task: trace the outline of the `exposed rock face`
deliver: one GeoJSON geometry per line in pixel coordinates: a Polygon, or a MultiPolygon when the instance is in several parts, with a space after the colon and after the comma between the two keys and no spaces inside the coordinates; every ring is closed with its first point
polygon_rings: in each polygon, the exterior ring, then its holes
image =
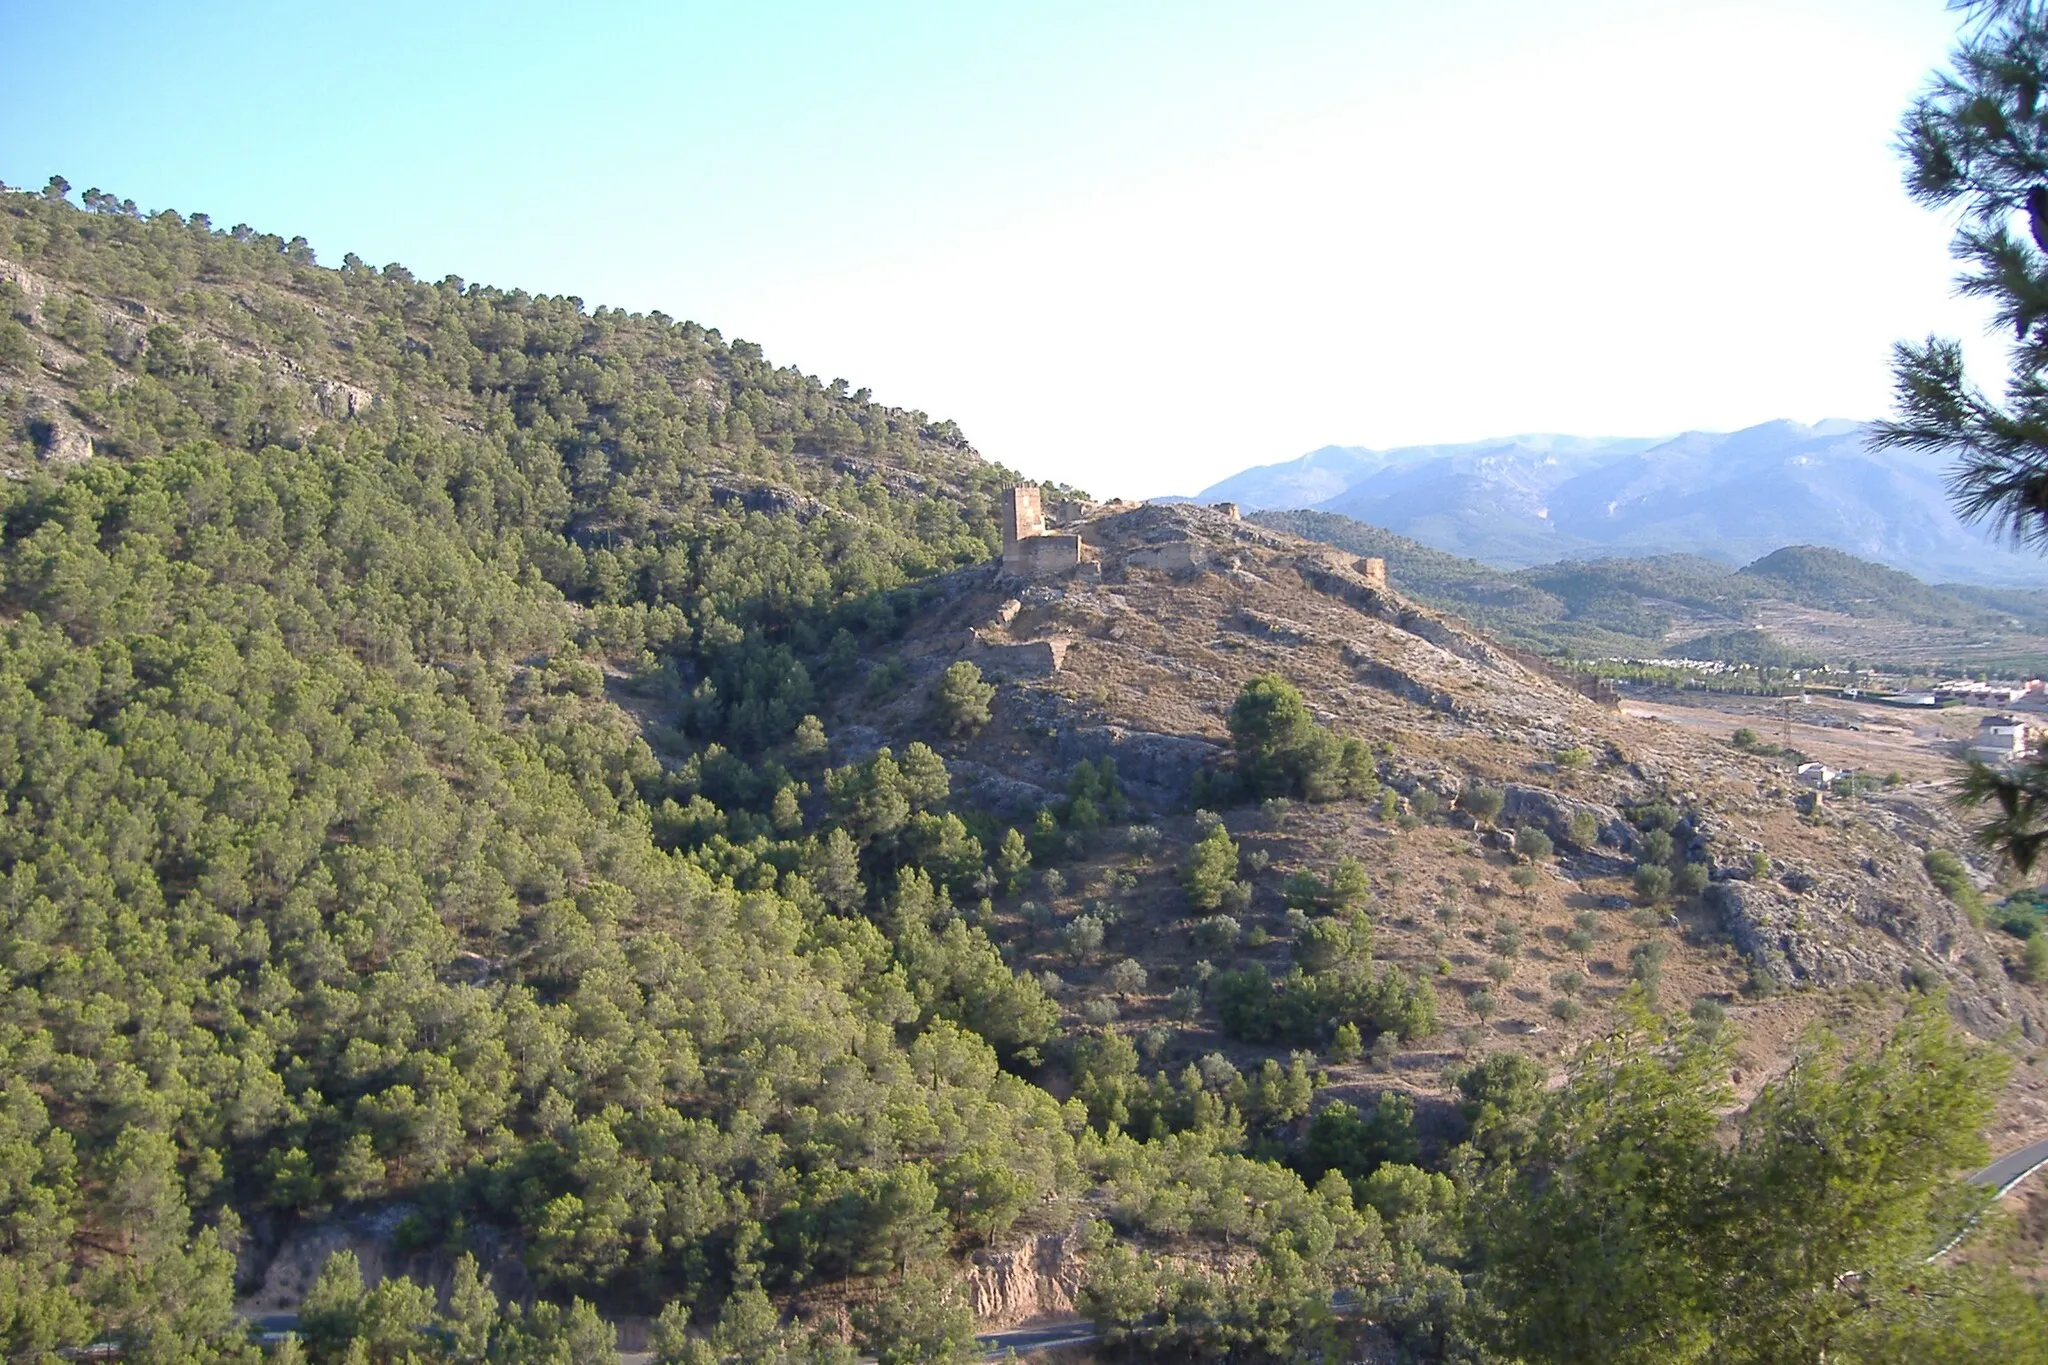
{"type": "MultiPolygon", "coordinates": [[[[399,1274],[443,1292],[452,1283],[457,1257],[450,1252],[414,1253],[399,1249],[397,1231],[416,1208],[403,1202],[367,1206],[316,1221],[284,1225],[280,1235],[259,1221],[252,1224],[241,1251],[237,1277],[246,1290],[236,1306],[249,1314],[295,1311],[329,1257],[340,1250],[354,1252],[369,1286],[399,1274]]],[[[470,1234],[483,1271],[501,1296],[522,1300],[531,1296],[534,1288],[515,1247],[491,1228],[477,1225],[470,1234]]]]}
{"type": "Polygon", "coordinates": [[[321,417],[329,419],[355,418],[367,412],[374,403],[374,396],[369,391],[341,381],[328,380],[317,383],[313,391],[321,417]]]}
{"type": "Polygon", "coordinates": [[[1073,727],[1062,731],[1056,738],[1058,760],[1068,766],[1083,759],[1112,758],[1125,787],[1143,804],[1154,809],[1171,808],[1184,799],[1199,772],[1216,764],[1224,753],[1220,745],[1196,737],[1127,729],[1119,725],[1073,727]]]}
{"type": "Polygon", "coordinates": [[[1046,787],[1000,773],[980,763],[964,759],[951,759],[949,763],[955,797],[970,805],[987,811],[998,818],[1022,824],[1035,816],[1036,812],[1056,800],[1056,793],[1046,787]]]}
{"type": "Polygon", "coordinates": [[[1633,850],[1639,841],[1636,830],[1614,807],[1571,797],[1551,790],[1510,783],[1503,788],[1504,798],[1499,823],[1504,827],[1528,825],[1541,829],[1559,846],[1570,845],[1569,830],[1573,818],[1581,811],[1590,813],[1598,826],[1600,842],[1625,853],[1633,850]]]}
{"type": "Polygon", "coordinates": [[[1133,549],[1122,558],[1126,567],[1174,572],[1184,572],[1197,570],[1208,565],[1208,554],[1204,547],[1191,540],[1181,540],[1133,549]]]}
{"type": "Polygon", "coordinates": [[[1074,1313],[1074,1298],[1083,1280],[1079,1235],[1071,1231],[1041,1235],[1017,1247],[977,1254],[967,1276],[972,1307],[979,1324],[986,1328],[1011,1327],[1037,1318],[1074,1313]]]}
{"type": "Polygon", "coordinates": [[[1996,961],[1980,951],[1980,937],[1959,909],[1937,894],[1907,895],[1892,884],[1835,874],[1815,875],[1791,868],[1777,879],[1729,879],[1712,884],[1707,901],[1737,946],[1757,968],[1782,984],[1839,986],[1863,980],[1896,987],[1917,970],[1958,986],[1950,1005],[1961,1021],[1980,1035],[1993,1036],[2019,1021],[2016,1002],[1996,961]]]}

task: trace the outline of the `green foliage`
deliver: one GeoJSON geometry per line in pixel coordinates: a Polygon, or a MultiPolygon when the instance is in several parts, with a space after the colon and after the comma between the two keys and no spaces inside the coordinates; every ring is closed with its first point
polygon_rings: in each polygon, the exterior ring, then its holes
{"type": "Polygon", "coordinates": [[[1333,1169],[1354,1183],[1389,1162],[1413,1164],[1419,1157],[1412,1099],[1400,1091],[1382,1091],[1368,1116],[1344,1101],[1333,1102],[1317,1112],[1308,1129],[1297,1165],[1306,1180],[1314,1182],[1333,1169]]]}
{"type": "Polygon", "coordinates": [[[2005,1066],[2001,1055],[1964,1044],[1937,999],[1916,1002],[1893,1038],[1874,1051],[1851,1055],[1825,1038],[1742,1114],[1732,1148],[1719,1140],[1720,1115],[1727,1102],[1725,1045],[1711,1034],[1676,1030],[1638,1009],[1614,1038],[1578,1054],[1569,1085],[1546,1103],[1531,1147],[1508,1180],[1489,1189],[1478,1214],[1499,1348],[1529,1361],[1892,1359],[1863,1353],[1870,1343],[1903,1331],[1941,1335],[1983,1327],[1962,1319],[1963,1305],[1922,1292],[1947,1274],[1921,1264],[1958,1211],[1952,1174],[1982,1159],[1981,1129],[2005,1066]]]}
{"type": "Polygon", "coordinates": [[[1944,849],[1934,849],[1923,856],[1923,866],[1931,882],[1970,917],[1974,923],[1983,924],[1986,914],[1982,898],[1970,876],[1967,866],[1953,853],[1944,849]]]}
{"type": "Polygon", "coordinates": [[[976,732],[991,719],[991,704],[997,692],[996,686],[984,682],[979,668],[970,661],[961,660],[949,665],[942,674],[934,690],[934,705],[939,721],[948,734],[957,736],[976,732]]]}
{"type": "Polygon", "coordinates": [[[1326,1040],[1337,1026],[1348,1022],[1364,1031],[1390,1034],[1405,1041],[1427,1036],[1436,1029],[1436,998],[1428,981],[1416,981],[1388,964],[1376,969],[1359,957],[1327,970],[1310,972],[1298,968],[1275,982],[1260,963],[1217,975],[1210,984],[1211,999],[1226,1034],[1252,1043],[1280,1042],[1309,1047],[1326,1040]]]}
{"type": "Polygon", "coordinates": [[[974,1317],[963,1288],[958,1282],[928,1273],[908,1277],[884,1290],[875,1300],[856,1306],[853,1322],[862,1345],[873,1355],[879,1365],[963,1365],[982,1356],[974,1338],[974,1317]]]}
{"type": "Polygon", "coordinates": [[[1504,803],[1504,793],[1500,788],[1479,784],[1468,784],[1459,794],[1457,802],[1459,808],[1467,813],[1480,825],[1490,825],[1499,815],[1504,803]]]}
{"type": "Polygon", "coordinates": [[[1525,825],[1517,829],[1514,840],[1514,850],[1517,855],[1532,862],[1546,861],[1554,855],[1554,845],[1548,835],[1536,827],[1525,825]]]}
{"type": "Polygon", "coordinates": [[[1322,801],[1349,795],[1368,800],[1380,792],[1370,747],[1356,738],[1340,740],[1317,723],[1296,689],[1278,674],[1265,674],[1244,684],[1227,719],[1234,744],[1238,780],[1247,794],[1257,798],[1301,798],[1322,801]]]}
{"type": "Polygon", "coordinates": [[[1189,904],[1199,911],[1213,911],[1222,906],[1225,896],[1237,880],[1239,848],[1219,822],[1191,846],[1182,870],[1182,880],[1189,904]]]}
{"type": "Polygon", "coordinates": [[[1370,896],[1370,881],[1364,866],[1358,859],[1347,856],[1337,859],[1325,878],[1305,869],[1290,875],[1283,886],[1283,898],[1290,908],[1331,913],[1350,909],[1370,896]]]}
{"type": "Polygon", "coordinates": [[[1645,862],[1638,866],[1634,874],[1633,882],[1635,893],[1644,905],[1657,905],[1668,899],[1673,885],[1673,874],[1670,868],[1659,863],[1645,862]]]}

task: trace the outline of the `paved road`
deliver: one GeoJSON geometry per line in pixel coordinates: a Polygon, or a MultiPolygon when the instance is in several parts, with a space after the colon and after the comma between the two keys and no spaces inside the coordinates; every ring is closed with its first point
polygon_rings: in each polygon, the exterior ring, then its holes
{"type": "Polygon", "coordinates": [[[2036,1171],[2048,1164],[2048,1138],[2002,1156],[1985,1168],[1967,1178],[1969,1183],[1994,1188],[1995,1197],[2002,1197],[2036,1171]]]}
{"type": "Polygon", "coordinates": [[[1079,1319],[1060,1323],[1023,1328],[981,1335],[977,1339],[991,1358],[999,1358],[1007,1351],[1014,1351],[1020,1356],[1068,1345],[1084,1344],[1095,1340],[1095,1330],[1091,1322],[1079,1319]]]}

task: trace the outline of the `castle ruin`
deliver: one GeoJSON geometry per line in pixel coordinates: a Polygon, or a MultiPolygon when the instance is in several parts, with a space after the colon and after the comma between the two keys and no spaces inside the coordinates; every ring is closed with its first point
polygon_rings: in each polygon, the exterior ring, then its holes
{"type": "Polygon", "coordinates": [[[1084,558],[1080,535],[1073,534],[1052,534],[1047,532],[1041,492],[1035,485],[1020,485],[1007,490],[1001,510],[1003,537],[1003,569],[1006,574],[1022,577],[1046,577],[1072,571],[1084,558]]]}

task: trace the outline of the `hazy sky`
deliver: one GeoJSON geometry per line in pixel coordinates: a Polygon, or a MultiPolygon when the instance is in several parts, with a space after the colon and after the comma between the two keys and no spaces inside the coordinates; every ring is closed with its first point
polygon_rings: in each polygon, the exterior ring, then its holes
{"type": "Polygon", "coordinates": [[[1949,48],[1957,19],[1936,0],[1345,0],[1341,3],[1151,3],[141,4],[0,0],[0,44],[15,72],[0,88],[0,180],[39,187],[51,172],[137,200],[310,239],[329,264],[351,249],[371,261],[695,319],[765,345],[771,358],[958,421],[991,458],[1108,496],[1188,492],[1243,466],[1288,458],[1325,443],[1388,445],[1533,431],[1636,435],[1886,411],[1890,343],[1934,330],[1977,336],[1977,313],[1949,299],[1948,226],[1905,200],[1891,143],[1901,108],[1949,48]]]}

